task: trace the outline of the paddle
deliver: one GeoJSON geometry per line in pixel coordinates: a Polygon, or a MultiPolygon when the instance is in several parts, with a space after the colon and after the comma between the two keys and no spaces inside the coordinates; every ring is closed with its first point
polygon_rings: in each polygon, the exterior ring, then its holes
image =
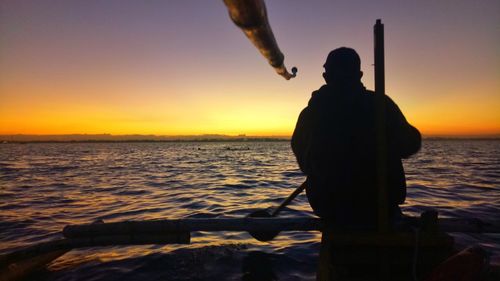
{"type": "MultiPolygon", "coordinates": [[[[250,217],[257,218],[255,217],[267,218],[276,217],[292,200],[306,188],[306,182],[303,182],[300,186],[291,193],[289,197],[284,200],[275,210],[270,213],[269,214],[269,210],[258,210],[251,213],[246,217],[250,217]]],[[[269,241],[275,238],[279,233],[279,231],[273,232],[265,232],[249,231],[250,235],[256,239],[260,241],[265,242],[269,241]]]]}

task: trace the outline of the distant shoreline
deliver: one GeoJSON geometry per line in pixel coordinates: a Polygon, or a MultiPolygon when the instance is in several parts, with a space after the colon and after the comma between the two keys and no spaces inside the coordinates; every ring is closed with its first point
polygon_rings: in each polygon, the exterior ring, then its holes
{"type": "MultiPolygon", "coordinates": [[[[0,144],[19,144],[42,143],[208,143],[251,142],[289,142],[290,138],[230,138],[226,139],[169,139],[160,140],[142,139],[126,140],[128,139],[120,140],[4,140],[0,139],[0,144]]],[[[500,137],[478,137],[474,138],[460,137],[424,137],[423,141],[500,141],[500,137]]]]}
{"type": "MultiPolygon", "coordinates": [[[[100,134],[78,134],[50,135],[6,134],[0,136],[0,143],[125,143],[127,142],[132,143],[145,142],[143,143],[166,142],[275,142],[290,141],[292,137],[287,135],[249,136],[244,134],[236,135],[211,134],[191,135],[146,135],[136,134],[122,135],[100,134]]],[[[466,135],[448,136],[437,135],[423,136],[424,140],[500,140],[500,134],[493,134],[489,135],[466,135]]]]}
{"type": "Polygon", "coordinates": [[[187,140],[183,139],[161,140],[104,140],[41,140],[19,141],[7,141],[1,140],[0,143],[6,144],[11,143],[174,143],[207,142],[205,143],[212,142],[285,142],[290,141],[290,139],[272,138],[252,138],[250,139],[191,139],[187,140]]]}

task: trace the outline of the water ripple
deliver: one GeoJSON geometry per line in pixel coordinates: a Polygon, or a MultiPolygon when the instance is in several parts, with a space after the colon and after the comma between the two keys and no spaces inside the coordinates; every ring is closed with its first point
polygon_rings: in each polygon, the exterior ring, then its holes
{"type": "MultiPolygon", "coordinates": [[[[69,223],[90,223],[98,219],[110,221],[169,218],[183,218],[242,217],[253,211],[276,206],[304,181],[304,175],[299,171],[288,142],[265,143],[249,142],[245,143],[95,143],[0,145],[0,253],[41,241],[53,240],[62,228],[69,223]]],[[[151,280],[150,276],[155,276],[154,280],[220,280],[221,275],[235,281],[244,278],[273,276],[281,280],[314,280],[320,236],[316,232],[284,232],[269,244],[258,243],[246,233],[236,232],[208,233],[193,233],[193,243],[188,246],[171,246],[113,247],[101,250],[87,249],[71,252],[51,267],[55,270],[47,273],[46,280],[151,280]]],[[[442,217],[473,217],[488,220],[500,213],[500,141],[425,141],[420,153],[404,161],[408,185],[408,196],[403,208],[406,213],[415,215],[430,208],[437,209],[442,217]]],[[[283,212],[283,216],[314,216],[303,193],[283,212]]],[[[459,235],[457,240],[483,244],[496,256],[500,256],[499,237],[468,237],[459,235]]]]}

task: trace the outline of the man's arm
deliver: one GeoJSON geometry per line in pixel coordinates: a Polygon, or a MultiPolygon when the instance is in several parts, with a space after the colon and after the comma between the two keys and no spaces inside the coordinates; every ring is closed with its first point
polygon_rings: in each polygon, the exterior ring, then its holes
{"type": "Polygon", "coordinates": [[[387,117],[388,125],[389,141],[391,145],[395,148],[401,158],[406,158],[416,153],[420,149],[421,145],[421,134],[415,127],[408,123],[402,112],[401,112],[399,108],[387,95],[387,117]]]}
{"type": "Polygon", "coordinates": [[[307,159],[310,135],[310,115],[309,108],[307,107],[302,110],[299,116],[294,132],[292,136],[291,145],[293,153],[294,153],[300,168],[303,173],[308,174],[307,159]]]}

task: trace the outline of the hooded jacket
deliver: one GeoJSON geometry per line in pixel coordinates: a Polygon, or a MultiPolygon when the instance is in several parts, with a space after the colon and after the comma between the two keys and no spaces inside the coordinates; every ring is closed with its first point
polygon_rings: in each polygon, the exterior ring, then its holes
{"type": "MultiPolygon", "coordinates": [[[[375,97],[374,92],[366,90],[360,82],[353,87],[344,88],[325,85],[313,93],[307,107],[300,113],[291,144],[300,168],[307,176],[307,183],[306,193],[311,206],[318,216],[342,223],[347,223],[353,220],[375,222],[377,215],[377,149],[375,115],[375,97]]],[[[386,161],[388,200],[389,210],[399,210],[398,205],[404,202],[406,195],[406,182],[401,159],[409,157],[421,148],[421,136],[417,129],[408,123],[399,108],[388,96],[384,96],[387,149],[386,161]]]]}

